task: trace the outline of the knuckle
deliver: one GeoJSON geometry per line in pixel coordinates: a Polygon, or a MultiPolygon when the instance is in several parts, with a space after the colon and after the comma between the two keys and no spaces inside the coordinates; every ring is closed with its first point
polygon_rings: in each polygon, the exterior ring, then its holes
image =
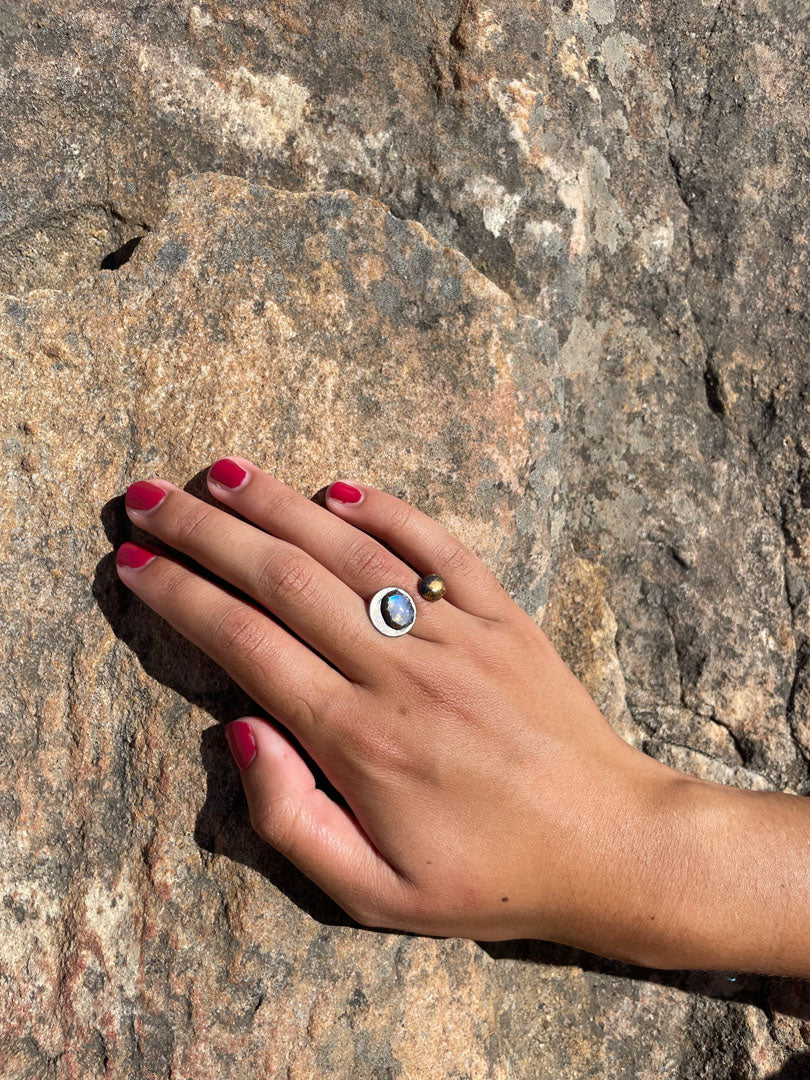
{"type": "Polygon", "coordinates": [[[351,916],[362,925],[381,928],[396,928],[404,930],[416,929],[426,921],[430,906],[423,904],[420,895],[420,889],[402,877],[398,881],[384,880],[383,874],[373,874],[372,879],[367,888],[353,896],[350,901],[351,910],[344,906],[351,916]]]}
{"type": "Polygon", "coordinates": [[[230,657],[236,657],[243,665],[246,661],[261,666],[266,657],[268,649],[268,639],[262,627],[249,612],[238,607],[229,607],[217,620],[213,633],[220,649],[230,657]]]}
{"type": "Polygon", "coordinates": [[[355,760],[363,762],[366,768],[375,774],[394,775],[401,775],[412,769],[414,762],[413,753],[403,740],[398,730],[364,726],[360,731],[355,732],[353,741],[357,744],[353,749],[355,760]]]}
{"type": "MultiPolygon", "coordinates": [[[[498,679],[504,672],[510,670],[512,658],[515,654],[514,648],[500,641],[494,640],[491,634],[486,643],[486,647],[482,647],[483,643],[479,644],[475,649],[474,655],[477,668],[488,677],[498,679]]],[[[532,648],[531,644],[527,641],[518,655],[527,656],[531,654],[532,648]]],[[[497,626],[494,622],[492,625],[497,626]]]]}
{"type": "Polygon", "coordinates": [[[410,527],[412,523],[414,515],[414,510],[409,504],[398,499],[392,506],[389,512],[389,526],[392,532],[399,533],[406,532],[410,527]]]}
{"type": "Polygon", "coordinates": [[[447,720],[458,715],[460,703],[459,695],[454,688],[427,678],[418,680],[418,686],[422,696],[430,702],[430,708],[447,720]]]}
{"type": "Polygon", "coordinates": [[[175,564],[167,567],[160,582],[161,605],[167,610],[175,611],[182,608],[184,604],[184,595],[190,579],[189,572],[175,564]]]}
{"type": "Polygon", "coordinates": [[[389,913],[384,905],[376,902],[372,897],[363,895],[349,899],[341,905],[354,921],[364,926],[375,928],[391,926],[391,922],[395,917],[393,913],[389,913]]]}
{"type": "Polygon", "coordinates": [[[297,728],[308,731],[314,731],[330,723],[331,713],[327,699],[315,704],[302,695],[296,697],[294,712],[294,721],[297,728]]]}
{"type": "Polygon", "coordinates": [[[300,494],[286,487],[286,485],[273,483],[264,496],[264,510],[268,517],[274,520],[287,520],[295,509],[296,505],[302,498],[300,494]]]}
{"type": "Polygon", "coordinates": [[[444,570],[448,570],[458,574],[467,574],[471,569],[474,556],[456,537],[448,536],[436,547],[435,556],[436,565],[444,570]]]}
{"type": "Polygon", "coordinates": [[[420,905],[409,895],[411,890],[398,889],[395,903],[391,905],[390,917],[394,919],[397,928],[407,931],[417,930],[422,923],[420,905]]]}
{"type": "Polygon", "coordinates": [[[448,654],[445,663],[448,668],[454,662],[460,669],[455,675],[445,672],[439,676],[435,667],[423,663],[410,665],[408,673],[411,694],[417,702],[428,703],[428,707],[438,716],[448,719],[457,716],[465,711],[465,705],[470,693],[469,685],[465,684],[461,662],[448,654]]]}
{"type": "Polygon", "coordinates": [[[351,895],[346,896],[341,904],[354,920],[362,925],[379,927],[390,926],[396,921],[396,906],[391,895],[390,882],[384,881],[384,875],[379,868],[374,868],[367,864],[365,872],[352,890],[351,895]]]}
{"type": "Polygon", "coordinates": [[[264,840],[286,856],[293,850],[297,824],[301,813],[301,804],[288,793],[252,804],[250,808],[250,821],[255,832],[264,840]]]}
{"type": "Polygon", "coordinates": [[[315,576],[313,568],[305,557],[297,555],[275,556],[271,553],[260,564],[257,574],[257,585],[262,595],[287,601],[309,595],[315,586],[315,576]]]}
{"type": "Polygon", "coordinates": [[[180,547],[193,546],[205,531],[211,519],[211,509],[197,500],[198,505],[184,510],[178,517],[174,524],[173,532],[175,540],[180,547]]]}
{"type": "Polygon", "coordinates": [[[351,543],[346,552],[343,567],[345,577],[352,576],[357,576],[382,579],[391,573],[392,567],[392,561],[378,545],[362,540],[351,543]]]}

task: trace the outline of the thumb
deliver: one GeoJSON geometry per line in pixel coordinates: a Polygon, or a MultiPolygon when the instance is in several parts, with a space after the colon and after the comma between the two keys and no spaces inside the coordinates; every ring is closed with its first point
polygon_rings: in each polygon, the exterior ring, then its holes
{"type": "Polygon", "coordinates": [[[225,730],[226,738],[241,775],[253,827],[259,836],[285,856],[330,896],[357,922],[367,925],[388,926],[402,902],[407,882],[375,848],[353,815],[316,786],[312,772],[296,749],[283,733],[265,720],[245,716],[228,724],[225,730]]]}

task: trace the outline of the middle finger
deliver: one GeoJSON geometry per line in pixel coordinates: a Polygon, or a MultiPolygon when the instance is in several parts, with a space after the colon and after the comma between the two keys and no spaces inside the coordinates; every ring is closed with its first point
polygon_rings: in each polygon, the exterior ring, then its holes
{"type": "Polygon", "coordinates": [[[158,479],[131,485],[124,498],[129,518],[137,525],[184,554],[257,601],[353,681],[365,682],[375,671],[380,648],[360,597],[308,554],[288,542],[269,535],[251,525],[205,503],[164,480],[158,479]]]}

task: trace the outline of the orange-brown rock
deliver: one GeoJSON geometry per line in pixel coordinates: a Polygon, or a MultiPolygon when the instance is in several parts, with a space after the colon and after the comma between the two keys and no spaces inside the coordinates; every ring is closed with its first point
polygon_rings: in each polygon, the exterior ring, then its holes
{"type": "Polygon", "coordinates": [[[6,704],[0,796],[6,839],[2,855],[0,1058],[33,1075],[48,1060],[55,1076],[237,1076],[291,1077],[451,1074],[459,1061],[486,1068],[488,1017],[500,998],[489,957],[471,942],[442,942],[363,930],[253,835],[219,723],[246,710],[243,695],[224,674],[119,585],[110,549],[128,533],[120,494],[132,480],[157,474],[184,485],[224,452],[241,452],[309,496],[342,475],[391,489],[434,515],[475,547],[527,608],[541,615],[546,595],[553,516],[559,513],[560,386],[554,337],[455,251],[374,201],[345,190],[296,193],[208,173],[176,180],[164,220],[118,272],[105,271],[65,292],[42,290],[6,300],[1,324],[8,479],[2,490],[6,704]],[[405,987],[391,1011],[393,987],[405,987]]]}

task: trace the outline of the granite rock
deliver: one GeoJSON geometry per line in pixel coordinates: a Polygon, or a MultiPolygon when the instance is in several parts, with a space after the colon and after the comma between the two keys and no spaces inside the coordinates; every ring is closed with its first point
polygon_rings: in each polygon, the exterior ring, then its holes
{"type": "MultiPolygon", "coordinates": [[[[272,1076],[729,1078],[797,1077],[810,1069],[810,1005],[806,986],[764,979],[646,973],[538,944],[489,946],[371,933],[346,924],[307,884],[252,843],[216,726],[233,705],[228,682],[113,588],[108,565],[88,587],[106,545],[95,511],[130,479],[156,469],[181,483],[226,448],[251,454],[306,491],[354,468],[429,508],[474,544],[544,627],[620,733],[646,751],[690,772],[733,784],[810,793],[810,415],[807,409],[809,11],[799,0],[638,0],[427,0],[422,4],[128,0],[6,5],[0,12],[0,277],[8,486],[4,489],[7,646],[1,815],[15,846],[4,858],[0,992],[7,1023],[0,1058],[10,1076],[233,1076],[251,1068],[272,1076]],[[349,206],[374,227],[375,261],[333,221],[311,252],[254,219],[257,205],[349,206]],[[412,441],[386,442],[379,419],[381,403],[418,421],[412,441]],[[486,366],[487,334],[500,335],[510,368],[486,366]],[[410,376],[386,383],[390,333],[410,376]],[[475,311],[441,289],[442,274],[475,292],[475,311]],[[355,350],[343,338],[347,309],[363,339],[355,350]],[[324,392],[350,404],[343,418],[323,407],[324,392]],[[292,293],[273,268],[285,259],[292,293]]],[[[111,539],[122,535],[117,504],[103,518],[111,539]]]]}
{"type": "Polygon", "coordinates": [[[356,477],[400,493],[464,536],[538,618],[546,602],[554,521],[560,518],[561,383],[555,337],[458,253],[377,202],[344,189],[300,194],[216,173],[175,180],[163,219],[120,269],[84,278],[68,291],[43,289],[5,300],[0,332],[5,388],[4,589],[7,622],[0,804],[10,839],[2,855],[4,1052],[31,1072],[50,1064],[55,1076],[237,1075],[246,1054],[266,1076],[420,1074],[464,1060],[486,1062],[488,1013],[480,1013],[480,993],[492,993],[475,945],[377,934],[360,928],[253,835],[219,724],[250,707],[228,678],[119,585],[110,547],[129,533],[119,494],[135,478],[158,474],[200,491],[198,472],[228,450],[245,454],[310,496],[339,476],[356,477]],[[434,1014],[456,1027],[454,1039],[427,1027],[434,1014]],[[411,986],[391,1012],[394,985],[411,986]]]}

